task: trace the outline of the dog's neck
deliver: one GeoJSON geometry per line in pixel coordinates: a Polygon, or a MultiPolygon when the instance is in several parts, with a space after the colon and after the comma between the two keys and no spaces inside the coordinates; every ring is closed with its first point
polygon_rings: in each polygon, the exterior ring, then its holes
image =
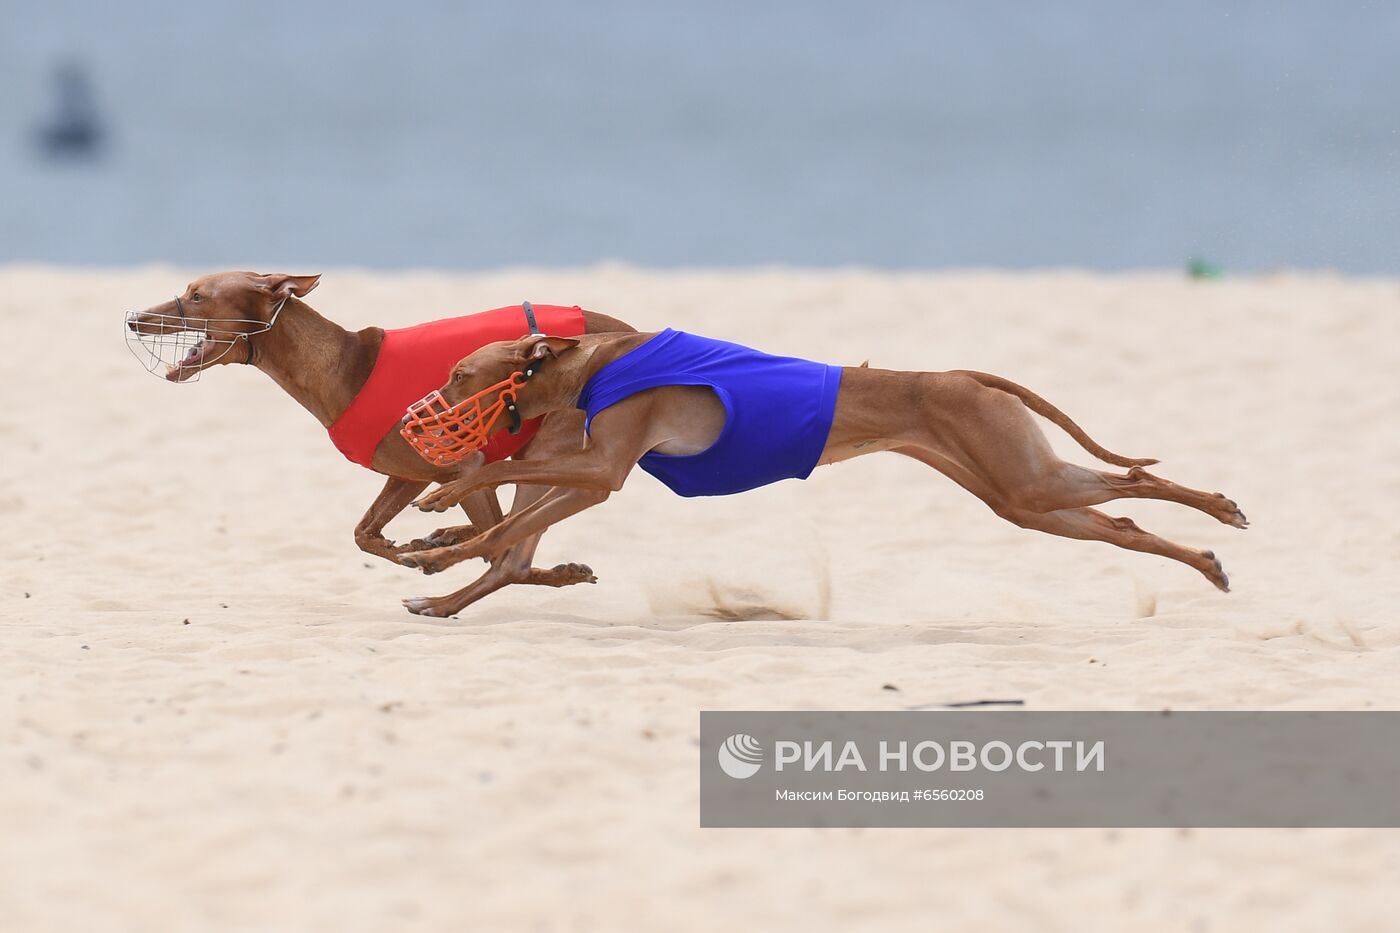
{"type": "Polygon", "coordinates": [[[349,406],[372,372],[383,338],[382,328],[370,328],[352,333],[323,317],[302,301],[291,297],[279,314],[273,328],[254,339],[253,364],[268,375],[326,427],[330,427],[349,406]]]}
{"type": "Polygon", "coordinates": [[[576,407],[580,396],[589,379],[600,370],[653,337],[654,333],[619,332],[583,335],[578,346],[547,362],[519,397],[521,415],[525,418],[536,418],[555,411],[576,407]]]}

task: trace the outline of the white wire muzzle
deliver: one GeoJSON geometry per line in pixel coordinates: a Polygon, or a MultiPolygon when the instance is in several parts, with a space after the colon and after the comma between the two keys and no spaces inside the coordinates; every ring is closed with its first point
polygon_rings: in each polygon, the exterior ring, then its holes
{"type": "Polygon", "coordinates": [[[268,321],[253,319],[215,319],[191,317],[183,314],[158,314],[127,310],[123,324],[125,341],[129,349],[147,371],[171,382],[196,383],[205,369],[223,359],[240,339],[246,342],[250,362],[252,357],[251,337],[269,332],[286,302],[285,297],[276,307],[268,321]],[[181,377],[187,371],[190,375],[181,377]]]}

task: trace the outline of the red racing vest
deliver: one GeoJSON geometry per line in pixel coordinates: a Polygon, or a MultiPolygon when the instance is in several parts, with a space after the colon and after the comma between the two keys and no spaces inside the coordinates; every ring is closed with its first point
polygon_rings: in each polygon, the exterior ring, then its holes
{"type": "MultiPolygon", "coordinates": [[[[374,452],[381,440],[400,423],[409,405],[443,386],[456,363],[487,344],[520,338],[530,332],[522,305],[514,305],[466,316],[451,318],[399,329],[387,329],[372,372],[348,408],[328,429],[331,441],[347,459],[371,469],[374,452]]],[[[531,304],[542,333],[570,338],[584,334],[583,311],[578,307],[531,304]]],[[[517,434],[498,432],[483,449],[488,463],[512,456],[534,437],[541,419],[526,420],[517,434]]]]}

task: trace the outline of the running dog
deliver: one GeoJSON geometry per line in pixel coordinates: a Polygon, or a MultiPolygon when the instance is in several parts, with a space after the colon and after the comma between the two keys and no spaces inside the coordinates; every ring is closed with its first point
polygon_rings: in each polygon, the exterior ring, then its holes
{"type": "MultiPolygon", "coordinates": [[[[226,272],[198,278],[172,300],[126,316],[127,341],[149,370],[175,383],[193,382],[209,367],[231,363],[249,364],[267,374],[326,428],[333,443],[348,459],[389,478],[354,531],[355,543],[365,552],[396,563],[406,554],[468,540],[503,520],[495,494],[466,494],[459,500],[473,524],[441,529],[426,537],[399,545],[382,535],[384,527],[431,483],[460,476],[461,464],[450,471],[424,462],[405,442],[397,429],[406,406],[443,380],[460,357],[490,343],[527,334],[540,325],[570,335],[636,331],[618,319],[573,307],[519,305],[397,330],[370,327],[352,333],[320,315],[302,300],[318,283],[320,277],[226,272]]],[[[454,612],[507,584],[518,583],[559,587],[597,580],[588,566],[570,563],[547,570],[530,567],[539,537],[528,535],[495,556],[482,578],[435,603],[454,612]]],[[[471,463],[567,455],[581,447],[583,414],[563,411],[548,418],[524,421],[514,435],[502,435],[472,458],[471,463]]],[[[525,510],[547,492],[546,487],[524,485],[517,488],[512,511],[525,510]]]]}
{"type": "MultiPolygon", "coordinates": [[[[414,504],[426,511],[441,511],[480,491],[508,482],[556,487],[542,498],[468,541],[399,555],[399,562],[432,574],[465,559],[497,555],[577,512],[605,501],[637,464],[682,496],[728,495],[787,478],[806,478],[816,466],[888,450],[932,466],[986,503],[996,514],[1020,527],[1160,555],[1193,567],[1227,593],[1229,581],[1213,552],[1184,547],[1144,531],[1129,519],[1112,517],[1089,507],[1122,497],[1151,498],[1179,502],[1239,529],[1248,522],[1232,499],[1174,484],[1143,469],[1157,460],[1125,458],[1098,445],[1068,416],[1033,392],[1004,378],[974,371],[908,372],[834,366],[766,354],[734,344],[667,329],[659,333],[601,334],[575,337],[537,334],[481,348],[458,363],[444,386],[409,409],[401,431],[424,458],[441,465],[465,458],[518,419],[579,410],[585,415],[585,446],[536,462],[495,462],[471,469],[414,504]],[[1120,476],[1064,462],[1054,454],[1030,412],[1052,421],[1098,459],[1129,469],[1120,476]]],[[[444,604],[431,600],[405,600],[410,611],[433,616],[444,604]]]]}

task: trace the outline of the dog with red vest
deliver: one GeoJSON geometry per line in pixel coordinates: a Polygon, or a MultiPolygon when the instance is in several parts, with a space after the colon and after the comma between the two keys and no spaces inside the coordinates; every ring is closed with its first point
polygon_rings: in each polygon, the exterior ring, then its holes
{"type": "MultiPolygon", "coordinates": [[[[350,461],[387,477],[383,488],[355,529],[355,542],[364,551],[400,565],[403,555],[471,540],[504,519],[493,490],[484,490],[461,501],[473,524],[441,529],[424,538],[399,545],[383,535],[383,528],[433,482],[446,482],[481,464],[509,458],[524,460],[555,457],[582,449],[583,413],[569,412],[521,421],[516,432],[503,432],[468,462],[443,467],[425,462],[400,435],[399,424],[408,406],[442,383],[458,360],[486,345],[540,331],[563,336],[636,331],[621,320],[573,306],[519,304],[399,329],[368,327],[352,333],[316,312],[304,299],[318,284],[320,276],[223,272],[196,279],[171,300],[126,315],[127,342],[149,370],[173,383],[193,383],[208,369],[229,363],[248,364],[268,375],[322,424],[335,447],[350,461]]],[[[544,570],[530,566],[540,536],[532,536],[500,555],[477,581],[449,595],[418,599],[436,615],[449,616],[506,585],[518,583],[558,587],[597,581],[588,565],[571,563],[544,570]]],[[[546,494],[548,486],[520,485],[516,491],[511,513],[525,510],[546,494]]]]}

